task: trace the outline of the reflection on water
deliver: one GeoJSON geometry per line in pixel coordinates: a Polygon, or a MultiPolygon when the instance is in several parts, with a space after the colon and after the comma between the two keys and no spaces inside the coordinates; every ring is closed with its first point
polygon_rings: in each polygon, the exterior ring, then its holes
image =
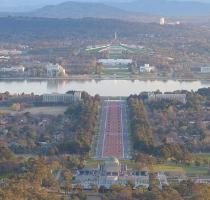
{"type": "Polygon", "coordinates": [[[31,81],[0,81],[0,92],[10,91],[10,93],[29,93],[33,92],[36,94],[51,93],[53,92],[64,93],[70,90],[75,90],[86,91],[92,95],[98,94],[104,96],[127,96],[131,94],[138,94],[143,91],[154,91],[159,90],[163,92],[173,91],[178,90],[196,90],[203,87],[210,87],[210,81],[175,81],[171,80],[167,81],[141,81],[137,80],[133,81],[125,80],[105,80],[97,81],[93,80],[85,81],[61,80],[53,80],[41,81],[35,80],[31,81]]]}

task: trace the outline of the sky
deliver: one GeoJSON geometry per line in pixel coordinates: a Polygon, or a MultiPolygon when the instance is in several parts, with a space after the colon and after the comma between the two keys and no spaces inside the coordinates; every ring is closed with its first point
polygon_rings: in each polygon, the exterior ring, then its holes
{"type": "MultiPolygon", "coordinates": [[[[0,0],[0,12],[5,11],[5,12],[12,11],[10,12],[17,11],[23,11],[27,10],[27,11],[42,7],[46,5],[49,5],[56,4],[68,1],[75,1],[79,2],[80,1],[97,2],[107,1],[114,2],[120,2],[124,1],[127,2],[132,1],[136,1],[134,0],[0,0]]],[[[196,1],[210,3],[210,0],[174,0],[177,1],[196,1]]]]}

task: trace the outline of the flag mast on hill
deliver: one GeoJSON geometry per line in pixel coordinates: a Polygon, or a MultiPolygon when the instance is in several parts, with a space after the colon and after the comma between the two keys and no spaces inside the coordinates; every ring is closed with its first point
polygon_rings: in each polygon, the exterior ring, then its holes
{"type": "Polygon", "coordinates": [[[115,42],[117,39],[117,33],[116,31],[114,36],[115,42]]]}

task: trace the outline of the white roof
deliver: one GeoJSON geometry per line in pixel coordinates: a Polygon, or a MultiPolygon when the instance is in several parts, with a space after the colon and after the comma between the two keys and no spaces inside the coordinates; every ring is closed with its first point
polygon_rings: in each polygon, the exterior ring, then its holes
{"type": "Polygon", "coordinates": [[[104,64],[129,64],[133,62],[132,59],[99,59],[98,62],[104,64]]]}

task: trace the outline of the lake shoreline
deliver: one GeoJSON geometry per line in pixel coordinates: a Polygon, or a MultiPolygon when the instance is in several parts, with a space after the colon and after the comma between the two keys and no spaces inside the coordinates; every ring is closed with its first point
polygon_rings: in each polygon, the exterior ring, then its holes
{"type": "Polygon", "coordinates": [[[189,80],[178,80],[164,79],[160,80],[154,79],[151,80],[147,79],[143,80],[133,79],[124,80],[126,79],[112,79],[108,80],[104,79],[79,79],[75,80],[71,79],[34,79],[0,79],[0,92],[4,92],[7,91],[12,94],[19,94],[24,93],[28,94],[33,93],[39,95],[43,94],[58,93],[65,93],[70,90],[81,91],[85,91],[92,95],[98,94],[101,96],[128,96],[131,94],[138,94],[142,92],[155,92],[153,91],[170,92],[183,90],[192,91],[196,91],[201,88],[205,88],[210,87],[210,80],[201,80],[197,81],[188,79],[189,80]]]}
{"type": "Polygon", "coordinates": [[[141,81],[210,81],[210,78],[180,78],[154,77],[117,77],[107,76],[101,77],[84,75],[74,75],[76,76],[66,77],[55,77],[51,78],[45,77],[5,77],[0,77],[0,81],[41,81],[47,81],[51,80],[62,81],[89,81],[94,80],[98,81],[107,80],[117,80],[136,81],[134,80],[141,81]]]}

